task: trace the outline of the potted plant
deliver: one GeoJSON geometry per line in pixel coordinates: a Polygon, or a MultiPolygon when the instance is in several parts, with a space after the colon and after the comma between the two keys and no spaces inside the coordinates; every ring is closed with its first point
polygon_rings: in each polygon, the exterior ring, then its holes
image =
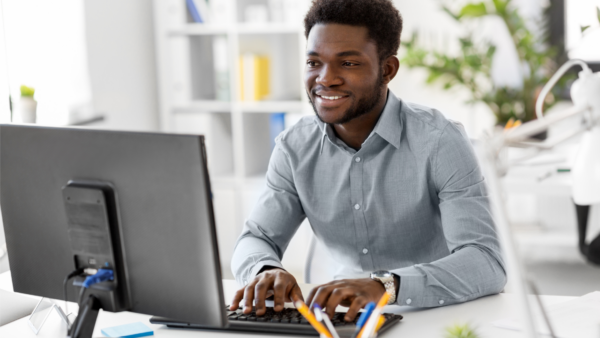
{"type": "MultiPolygon", "coordinates": [[[[522,66],[522,86],[515,88],[495,85],[492,76],[492,60],[497,48],[491,42],[475,43],[471,34],[460,38],[460,54],[450,55],[435,51],[429,51],[419,46],[416,33],[409,41],[402,43],[407,50],[401,62],[410,68],[425,68],[428,73],[427,83],[442,83],[444,89],[459,87],[467,88],[472,95],[468,103],[484,102],[495,115],[497,124],[503,125],[518,120],[525,122],[535,119],[535,103],[540,90],[558,68],[557,60],[558,48],[541,43],[538,36],[534,35],[516,8],[511,4],[511,0],[485,0],[487,1],[465,4],[458,12],[443,6],[444,11],[459,23],[491,16],[498,16],[506,26],[518,55],[519,61],[522,66]]],[[[553,105],[555,99],[553,95],[549,95],[546,100],[547,106],[553,105]]],[[[564,85],[567,79],[563,79],[559,86],[564,85]]]]}
{"type": "Polygon", "coordinates": [[[35,123],[36,119],[37,101],[34,99],[35,89],[24,85],[20,87],[21,94],[20,101],[19,109],[20,108],[21,119],[23,123],[35,123]]]}
{"type": "Polygon", "coordinates": [[[477,338],[480,336],[476,332],[474,328],[473,328],[468,324],[456,324],[446,328],[444,334],[444,338],[477,338]]]}

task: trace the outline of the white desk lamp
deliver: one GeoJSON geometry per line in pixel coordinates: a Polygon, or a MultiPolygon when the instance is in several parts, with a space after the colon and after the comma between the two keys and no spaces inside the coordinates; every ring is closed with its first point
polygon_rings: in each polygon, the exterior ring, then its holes
{"type": "Polygon", "coordinates": [[[537,337],[532,309],[527,293],[528,283],[513,237],[502,198],[500,176],[505,175],[508,164],[503,162],[500,155],[503,149],[511,146],[526,147],[536,147],[542,149],[549,149],[574,136],[583,133],[583,137],[571,172],[573,181],[572,194],[575,203],[579,205],[588,205],[600,203],[600,73],[593,73],[584,61],[578,60],[571,60],[562,66],[541,91],[536,106],[537,120],[531,121],[505,132],[496,130],[493,135],[486,137],[478,148],[479,157],[484,175],[487,181],[494,219],[509,271],[508,276],[519,298],[527,336],[531,338],[537,337]],[[564,73],[574,65],[579,65],[584,68],[570,90],[574,107],[547,117],[542,116],[542,107],[546,96],[564,73]],[[528,138],[547,129],[553,124],[568,118],[580,115],[584,116],[584,123],[579,127],[569,131],[555,139],[540,143],[527,142],[528,138]]]}

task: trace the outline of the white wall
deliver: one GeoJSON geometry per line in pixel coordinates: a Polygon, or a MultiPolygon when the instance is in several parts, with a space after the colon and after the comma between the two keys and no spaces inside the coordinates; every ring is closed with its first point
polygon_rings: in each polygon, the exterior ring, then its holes
{"type": "Polygon", "coordinates": [[[158,130],[158,106],[152,2],[147,0],[85,0],[85,23],[88,59],[94,110],[105,114],[107,119],[100,127],[133,130],[158,130]]]}

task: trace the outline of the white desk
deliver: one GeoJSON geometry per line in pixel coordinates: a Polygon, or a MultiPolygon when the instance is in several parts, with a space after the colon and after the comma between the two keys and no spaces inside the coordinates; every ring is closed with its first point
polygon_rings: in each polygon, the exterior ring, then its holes
{"type": "MultiPolygon", "coordinates": [[[[521,333],[493,327],[490,323],[495,320],[513,316],[517,313],[516,298],[511,294],[500,294],[461,304],[432,309],[418,309],[407,307],[388,307],[388,312],[400,313],[405,317],[400,323],[381,336],[385,337],[443,337],[444,328],[457,323],[468,323],[477,328],[481,337],[492,338],[500,338],[523,337],[521,333]]],[[[237,338],[244,336],[261,336],[257,334],[246,334],[198,330],[190,329],[174,329],[159,325],[155,325],[148,323],[151,316],[127,312],[115,313],[101,312],[98,317],[93,337],[103,337],[99,329],[124,324],[140,321],[152,328],[156,337],[170,337],[174,338],[195,337],[215,337],[224,338],[228,337],[237,338]]],[[[65,336],[66,329],[57,315],[54,311],[37,337],[28,327],[25,318],[16,321],[0,327],[0,337],[29,337],[33,338],[58,337],[65,336]]],[[[226,300],[230,300],[237,285],[231,280],[223,280],[226,300]]],[[[575,297],[551,296],[542,296],[545,304],[552,304],[568,300],[575,297]]],[[[0,274],[0,288],[12,288],[12,285],[6,281],[8,274],[0,274]]],[[[312,285],[301,285],[303,295],[307,295],[312,285]]]]}

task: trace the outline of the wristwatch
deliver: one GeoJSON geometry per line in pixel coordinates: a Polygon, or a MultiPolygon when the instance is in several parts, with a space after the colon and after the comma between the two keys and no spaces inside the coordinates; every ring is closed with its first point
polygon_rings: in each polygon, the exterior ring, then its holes
{"type": "Polygon", "coordinates": [[[396,291],[393,274],[391,272],[382,270],[380,271],[376,271],[371,273],[370,277],[374,280],[378,281],[383,284],[386,291],[390,296],[389,300],[387,304],[390,305],[395,303],[396,299],[396,291]]]}

